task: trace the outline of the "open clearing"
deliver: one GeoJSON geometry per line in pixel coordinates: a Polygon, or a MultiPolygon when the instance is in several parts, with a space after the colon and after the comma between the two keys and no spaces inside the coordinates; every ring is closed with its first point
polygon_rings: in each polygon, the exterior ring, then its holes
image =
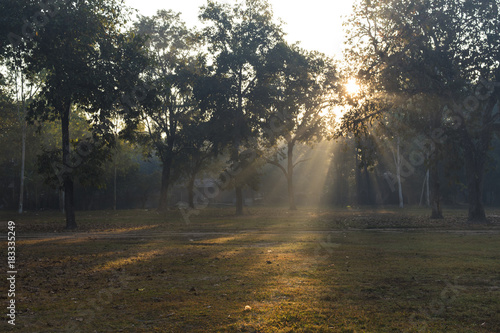
{"type": "MultiPolygon", "coordinates": [[[[1,214],[2,238],[6,235],[8,219],[16,221],[17,244],[16,327],[9,327],[5,319],[1,326],[13,332],[500,332],[500,212],[490,211],[492,224],[487,226],[468,226],[464,224],[466,211],[456,210],[445,211],[446,219],[438,221],[429,220],[427,211],[417,209],[401,211],[339,210],[300,209],[296,214],[283,209],[248,208],[244,217],[234,217],[232,209],[206,209],[186,219],[176,210],[164,216],[154,211],[82,212],[77,216],[80,229],[76,232],[63,232],[64,218],[60,213],[1,214]]],[[[0,298],[6,305],[8,286],[2,278],[0,298]]],[[[1,253],[7,253],[6,242],[2,242],[1,253]]]]}

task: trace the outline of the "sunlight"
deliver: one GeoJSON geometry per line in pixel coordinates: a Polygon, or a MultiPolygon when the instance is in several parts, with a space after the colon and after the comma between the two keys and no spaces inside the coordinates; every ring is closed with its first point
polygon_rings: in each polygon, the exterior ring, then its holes
{"type": "Polygon", "coordinates": [[[119,234],[126,233],[134,231],[140,231],[152,229],[159,227],[159,223],[154,225],[148,225],[135,227],[115,228],[104,230],[101,232],[96,233],[97,238],[100,234],[106,235],[105,234],[109,233],[114,234],[119,234]]]}
{"type": "Polygon", "coordinates": [[[330,155],[331,145],[334,143],[330,141],[323,141],[312,148],[302,145],[302,151],[298,149],[295,153],[297,162],[304,158],[308,161],[307,162],[299,165],[295,171],[295,196],[297,203],[301,202],[301,206],[316,206],[321,202],[321,198],[330,166],[331,160],[330,155]]]}
{"type": "Polygon", "coordinates": [[[140,262],[148,261],[165,253],[165,250],[159,251],[161,250],[153,250],[151,251],[141,252],[134,256],[125,257],[114,260],[109,261],[103,264],[98,265],[91,270],[95,272],[106,271],[113,269],[117,269],[123,266],[133,264],[140,262]]]}
{"type": "Polygon", "coordinates": [[[18,244],[23,245],[32,245],[41,243],[46,242],[62,241],[66,241],[69,239],[70,239],[74,237],[67,236],[65,237],[54,237],[48,238],[32,239],[22,240],[18,241],[18,244]]]}
{"type": "Polygon", "coordinates": [[[343,105],[337,105],[332,108],[333,118],[332,116],[333,120],[329,125],[328,123],[328,128],[329,132],[333,133],[339,126],[340,125],[340,121],[348,108],[347,106],[343,105]]]}
{"type": "Polygon", "coordinates": [[[349,95],[357,95],[360,91],[360,87],[356,80],[351,78],[352,79],[349,79],[345,86],[346,90],[349,95]]]}

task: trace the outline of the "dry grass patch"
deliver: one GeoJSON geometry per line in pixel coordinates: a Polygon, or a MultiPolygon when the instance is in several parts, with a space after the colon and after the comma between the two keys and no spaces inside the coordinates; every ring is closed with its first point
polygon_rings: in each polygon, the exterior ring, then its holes
{"type": "MultiPolygon", "coordinates": [[[[398,231],[374,228],[375,225],[392,225],[384,218],[401,212],[362,212],[373,222],[370,228],[352,231],[352,225],[361,226],[358,212],[299,211],[297,215],[261,210],[248,217],[234,217],[226,210],[208,210],[205,221],[200,215],[187,226],[178,215],[167,219],[152,212],[87,213],[95,220],[83,219],[84,228],[77,233],[60,232],[45,234],[54,226],[53,214],[39,215],[32,223],[27,216],[20,223],[24,225],[18,244],[17,325],[8,330],[15,332],[419,332],[500,332],[500,237],[497,225],[471,230],[466,227],[434,230],[427,227],[398,231]]],[[[410,225],[417,225],[422,215],[417,211],[405,217],[410,225]]],[[[458,213],[453,218],[458,221],[464,217],[458,213]]],[[[0,249],[5,253],[5,242],[0,249]]],[[[5,280],[1,286],[5,290],[5,280]]]]}

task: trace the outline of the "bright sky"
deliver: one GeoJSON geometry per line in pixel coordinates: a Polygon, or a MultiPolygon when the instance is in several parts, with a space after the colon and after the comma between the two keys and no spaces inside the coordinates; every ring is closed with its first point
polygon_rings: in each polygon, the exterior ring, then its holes
{"type": "MultiPolygon", "coordinates": [[[[347,16],[350,12],[354,0],[269,0],[273,8],[275,18],[280,18],[287,24],[283,27],[287,35],[287,40],[292,43],[300,41],[303,48],[311,50],[317,50],[325,53],[331,56],[340,56],[343,44],[342,16],[347,16]]],[[[199,7],[206,4],[207,0],[178,0],[174,1],[148,0],[125,0],[129,7],[138,9],[141,15],[151,16],[159,9],[170,9],[177,12],[181,12],[183,19],[190,28],[200,24],[198,20],[199,7]]],[[[224,2],[232,3],[232,1],[219,1],[224,2]]]]}

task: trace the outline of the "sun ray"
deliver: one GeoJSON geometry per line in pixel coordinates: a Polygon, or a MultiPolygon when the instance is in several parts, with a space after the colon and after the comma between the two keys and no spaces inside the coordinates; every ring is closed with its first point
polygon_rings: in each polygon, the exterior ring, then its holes
{"type": "Polygon", "coordinates": [[[360,87],[356,80],[352,78],[348,80],[345,86],[346,90],[349,95],[357,95],[360,91],[360,87]]]}

